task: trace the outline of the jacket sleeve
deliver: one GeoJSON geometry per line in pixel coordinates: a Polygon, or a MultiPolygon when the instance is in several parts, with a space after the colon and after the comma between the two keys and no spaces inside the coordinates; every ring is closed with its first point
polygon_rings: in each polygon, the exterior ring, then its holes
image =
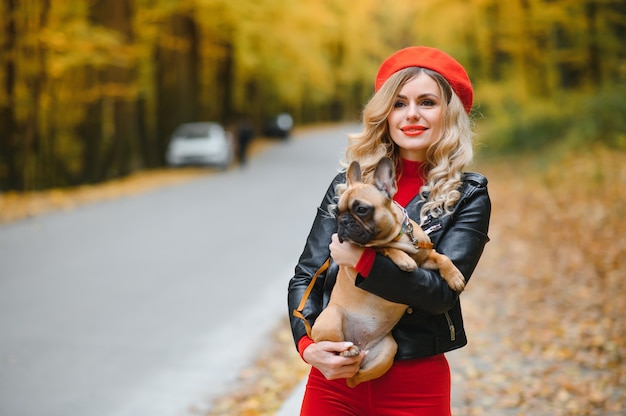
{"type": "MultiPolygon", "coordinates": [[[[336,219],[329,213],[329,206],[337,202],[335,188],[337,184],[345,181],[345,175],[339,174],[331,183],[319,207],[302,253],[296,266],[294,276],[290,279],[288,287],[288,302],[290,321],[294,340],[296,344],[301,337],[306,334],[306,328],[301,319],[293,315],[293,311],[297,309],[305,292],[315,273],[330,256],[329,246],[332,234],[337,231],[336,219]]],[[[327,272],[319,277],[309,296],[302,313],[311,325],[321,312],[323,303],[323,294],[324,282],[327,272]]]]}
{"type": "MultiPolygon", "coordinates": [[[[459,295],[449,287],[438,271],[419,268],[412,272],[403,272],[389,259],[381,254],[377,254],[370,273],[367,278],[357,278],[357,285],[361,288],[391,301],[408,305],[415,309],[434,314],[444,313],[454,305],[459,295]]],[[[467,283],[477,265],[485,245],[489,240],[487,235],[491,209],[491,205],[485,181],[483,185],[478,185],[471,195],[463,199],[442,230],[430,235],[438,252],[448,256],[465,277],[467,283]]]]}

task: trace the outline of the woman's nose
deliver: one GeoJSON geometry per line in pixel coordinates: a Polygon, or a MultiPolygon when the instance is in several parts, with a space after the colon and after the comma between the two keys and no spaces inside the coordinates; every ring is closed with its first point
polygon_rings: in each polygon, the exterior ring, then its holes
{"type": "Polygon", "coordinates": [[[407,119],[412,119],[419,118],[420,115],[418,106],[416,104],[412,103],[408,105],[407,109],[407,113],[406,115],[407,119]]]}

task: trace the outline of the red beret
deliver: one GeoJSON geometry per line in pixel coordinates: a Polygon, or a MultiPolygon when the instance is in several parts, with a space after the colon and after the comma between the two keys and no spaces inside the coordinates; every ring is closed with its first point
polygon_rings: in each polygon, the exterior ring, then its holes
{"type": "Polygon", "coordinates": [[[420,67],[432,70],[443,76],[449,83],[454,91],[462,102],[467,113],[469,113],[471,109],[473,101],[473,91],[469,77],[462,65],[449,55],[438,49],[421,46],[415,46],[399,50],[384,61],[380,67],[376,76],[375,91],[378,91],[389,77],[396,72],[407,67],[420,67]]]}

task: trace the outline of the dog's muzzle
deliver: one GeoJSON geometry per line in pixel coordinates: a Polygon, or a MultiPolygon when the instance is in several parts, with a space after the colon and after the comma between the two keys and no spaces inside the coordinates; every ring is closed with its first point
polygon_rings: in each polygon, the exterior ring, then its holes
{"type": "Polygon", "coordinates": [[[337,233],[340,242],[349,241],[360,245],[364,245],[371,241],[374,237],[374,231],[366,225],[360,222],[356,219],[346,212],[339,215],[338,218],[338,229],[337,233]]]}

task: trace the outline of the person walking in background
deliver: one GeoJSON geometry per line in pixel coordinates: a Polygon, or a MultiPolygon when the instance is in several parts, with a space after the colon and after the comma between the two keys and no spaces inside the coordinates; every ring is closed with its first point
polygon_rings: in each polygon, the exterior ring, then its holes
{"type": "Polygon", "coordinates": [[[247,154],[249,146],[251,142],[254,137],[254,127],[249,117],[244,117],[238,122],[236,131],[237,143],[237,158],[240,166],[242,167],[247,164],[247,154]]]}
{"type": "MultiPolygon", "coordinates": [[[[450,369],[444,353],[465,346],[467,342],[461,312],[459,294],[451,289],[437,271],[420,268],[411,272],[401,271],[390,259],[370,248],[366,248],[338,239],[336,219],[330,214],[337,199],[337,189],[345,186],[345,169],[333,179],[319,207],[303,251],[288,286],[288,304],[294,341],[301,356],[311,366],[301,410],[303,416],[334,415],[377,415],[450,416],[451,378],[450,369]],[[338,355],[349,348],[350,343],[324,341],[316,343],[308,336],[304,322],[291,314],[297,309],[314,274],[330,255],[333,262],[313,287],[302,313],[311,324],[326,306],[340,265],[354,268],[359,274],[355,284],[362,290],[410,307],[391,333],[398,345],[393,367],[381,377],[349,388],[344,380],[357,372],[367,352],[363,350],[357,357],[345,357],[338,355]]],[[[437,251],[449,257],[469,281],[487,242],[491,207],[486,178],[479,174],[465,172],[473,157],[471,121],[469,116],[473,102],[473,89],[466,71],[455,59],[439,49],[416,46],[400,50],[385,60],[380,67],[375,80],[375,93],[362,112],[363,131],[349,136],[350,142],[343,162],[345,166],[356,159],[361,165],[364,181],[371,183],[375,165],[384,157],[392,158],[397,174],[397,190],[394,200],[405,208],[412,219],[430,231],[429,235],[437,251]]]]}

